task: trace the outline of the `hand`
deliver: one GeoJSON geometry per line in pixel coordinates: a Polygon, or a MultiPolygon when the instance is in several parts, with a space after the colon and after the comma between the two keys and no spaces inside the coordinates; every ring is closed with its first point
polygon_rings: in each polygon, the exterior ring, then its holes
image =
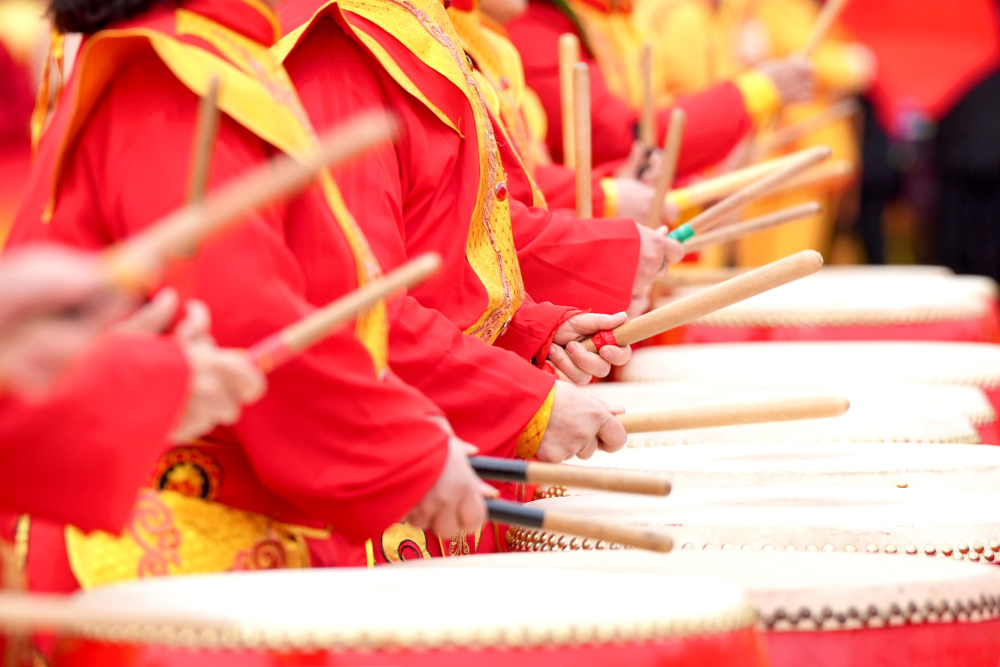
{"type": "Polygon", "coordinates": [[[129,316],[112,327],[116,331],[134,332],[154,334],[160,334],[168,331],[178,308],[179,300],[177,292],[172,288],[167,287],[161,290],[149,301],[129,316]]]}
{"type": "Polygon", "coordinates": [[[485,522],[487,515],[483,497],[496,497],[497,490],[479,478],[469,464],[468,457],[477,453],[476,448],[451,435],[448,446],[449,450],[444,467],[435,484],[405,518],[406,522],[422,529],[430,529],[441,538],[451,539],[461,531],[474,532],[485,522]]]}
{"type": "Polygon", "coordinates": [[[606,377],[610,372],[612,366],[620,366],[628,362],[631,355],[631,347],[605,346],[596,354],[588,351],[580,342],[601,331],[613,329],[626,321],[627,315],[623,312],[611,315],[588,313],[577,315],[571,318],[557,329],[547,360],[560,372],[562,377],[578,385],[585,385],[594,377],[606,377]]]}
{"type": "Polygon", "coordinates": [[[106,327],[132,308],[132,298],[107,288],[101,267],[95,255],[53,245],[38,245],[15,249],[0,262],[0,377],[10,391],[23,396],[37,395],[45,392],[70,363],[82,354],[106,327]]]}
{"type": "MultiPolygon", "coordinates": [[[[615,216],[629,218],[640,223],[645,223],[650,208],[654,205],[654,188],[638,180],[623,178],[615,178],[615,185],[617,192],[617,202],[615,216]]],[[[679,218],[679,209],[671,202],[665,198],[660,204],[660,214],[657,222],[666,225],[672,224],[679,218]]]]}
{"type": "Polygon", "coordinates": [[[640,237],[640,254],[633,289],[633,297],[647,295],[656,276],[671,264],[678,263],[683,259],[685,252],[681,244],[658,231],[650,229],[642,225],[638,225],[640,237]]]}
{"type": "Polygon", "coordinates": [[[539,462],[558,463],[574,457],[588,459],[598,450],[613,452],[625,447],[627,434],[615,415],[625,412],[622,408],[609,406],[572,385],[557,380],[555,384],[554,402],[548,425],[536,455],[539,462]]]}
{"type": "Polygon", "coordinates": [[[808,61],[798,57],[794,57],[781,60],[768,60],[757,66],[756,70],[769,78],[778,90],[783,105],[807,102],[813,98],[815,83],[815,73],[813,65],[808,61]]]}
{"type": "Polygon", "coordinates": [[[188,442],[211,431],[218,425],[230,425],[239,420],[242,405],[254,402],[262,396],[267,386],[263,374],[253,366],[242,351],[220,349],[210,335],[210,316],[207,307],[199,301],[190,301],[187,305],[187,314],[175,330],[175,334],[181,344],[188,361],[191,375],[188,401],[181,422],[173,434],[173,440],[178,443],[188,442]]]}

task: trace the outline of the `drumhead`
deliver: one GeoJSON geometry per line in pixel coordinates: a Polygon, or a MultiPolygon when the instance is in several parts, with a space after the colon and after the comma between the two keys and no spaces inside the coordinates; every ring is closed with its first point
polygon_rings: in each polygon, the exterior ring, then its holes
{"type": "MultiPolygon", "coordinates": [[[[776,631],[802,631],[854,629],[903,621],[911,624],[989,620],[1000,616],[1000,570],[952,560],[908,558],[899,555],[783,552],[677,552],[665,555],[636,551],[574,551],[496,554],[476,556],[477,567],[525,572],[543,569],[625,572],[695,576],[709,576],[741,586],[755,609],[761,629],[776,631]]],[[[470,559],[439,559],[405,567],[452,569],[469,565],[470,559]]]]}
{"type": "Polygon", "coordinates": [[[634,351],[632,358],[620,371],[620,379],[627,381],[694,381],[711,377],[716,382],[744,385],[809,382],[845,383],[867,381],[967,385],[990,389],[1000,386],[1000,345],[975,343],[894,341],[850,342],[773,342],[645,347],[634,351]]]}
{"type": "Polygon", "coordinates": [[[449,592],[480,590],[499,581],[495,570],[473,568],[456,571],[417,571],[395,567],[271,571],[155,579],[76,594],[72,601],[82,620],[111,608],[133,611],[138,619],[149,613],[191,618],[189,625],[159,637],[154,631],[93,624],[81,625],[82,636],[119,641],[176,642],[200,647],[353,650],[459,647],[524,647],[623,642],[731,631],[752,626],[754,616],[739,586],[702,578],[570,571],[529,573],[516,579],[516,587],[541,599],[560,600],[561,606],[557,615],[547,605],[525,605],[521,596],[497,595],[471,613],[466,605],[454,604],[449,592]],[[226,626],[223,632],[200,632],[202,622],[226,626]]]}
{"type": "MultiPolygon", "coordinates": [[[[925,274],[911,275],[883,271],[857,272],[828,272],[822,270],[817,273],[729,306],[696,321],[698,325],[729,327],[734,326],[815,326],[890,325],[967,320],[982,318],[989,314],[990,303],[984,296],[984,283],[958,280],[953,276],[925,274]]],[[[678,289],[664,303],[691,295],[705,288],[701,285],[678,289]]]]}
{"type": "MultiPolygon", "coordinates": [[[[529,503],[533,507],[622,523],[665,528],[681,550],[810,551],[924,554],[992,561],[1000,550],[1000,520],[996,515],[1000,494],[982,492],[893,489],[826,487],[774,487],[764,488],[692,489],[678,490],[665,498],[602,494],[548,498],[529,503]]],[[[597,548],[593,542],[534,530],[512,529],[508,534],[508,545],[521,552],[554,549],[597,548]]]]}
{"type": "MultiPolygon", "coordinates": [[[[589,460],[573,459],[564,465],[624,470],[656,471],[668,474],[675,490],[694,488],[780,486],[830,486],[993,491],[1000,487],[1000,448],[968,445],[906,444],[885,444],[874,448],[869,444],[766,443],[750,446],[740,443],[626,449],[615,453],[598,452],[589,460]]],[[[574,494],[592,492],[570,490],[574,494]]]]}

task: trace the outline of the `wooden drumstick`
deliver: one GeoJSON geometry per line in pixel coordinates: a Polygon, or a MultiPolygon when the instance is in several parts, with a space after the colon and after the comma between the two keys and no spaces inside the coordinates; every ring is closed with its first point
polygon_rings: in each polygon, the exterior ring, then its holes
{"type": "Polygon", "coordinates": [[[646,225],[652,228],[657,228],[661,225],[662,209],[661,203],[666,199],[675,178],[686,118],[685,112],[679,108],[675,108],[670,115],[670,123],[664,142],[660,168],[654,191],[653,203],[647,216],[646,225]]]}
{"type": "Polygon", "coordinates": [[[493,457],[474,456],[469,458],[469,462],[479,476],[486,479],[544,485],[557,485],[646,495],[667,496],[671,490],[671,481],[662,475],[638,471],[619,470],[577,467],[559,464],[551,464],[493,457]]]}
{"type": "Polygon", "coordinates": [[[733,241],[745,236],[817,214],[821,209],[819,202],[809,202],[749,220],[721,227],[691,239],[683,244],[686,252],[698,252],[710,246],[733,241]]]}
{"type": "Polygon", "coordinates": [[[105,270],[109,285],[123,290],[143,292],[155,282],[167,263],[189,254],[209,238],[219,233],[246,213],[279,198],[301,190],[323,169],[343,162],[379,144],[390,141],[396,132],[396,122],[381,112],[363,115],[341,125],[324,136],[315,149],[301,159],[284,156],[272,160],[208,194],[202,202],[179,209],[128,240],[105,251],[105,270]]]}
{"type": "Polygon", "coordinates": [[[859,104],[853,99],[847,99],[827,107],[818,113],[786,126],[777,130],[764,140],[763,151],[768,152],[780,149],[826,126],[850,117],[859,112],[860,108],[859,104]]]}
{"type": "Polygon", "coordinates": [[[652,54],[652,46],[647,42],[642,45],[640,60],[640,68],[642,80],[642,107],[639,122],[639,140],[647,156],[655,148],[656,140],[653,107],[652,54]]]}
{"type": "Polygon", "coordinates": [[[381,278],[332,302],[298,321],[269,336],[248,349],[247,353],[253,363],[267,374],[287,362],[328,336],[337,326],[351,319],[399,290],[411,288],[423,282],[438,271],[441,265],[441,257],[435,253],[426,253],[388,273],[381,278]]]}
{"type": "Polygon", "coordinates": [[[579,218],[593,218],[592,199],[592,160],[589,69],[585,63],[578,63],[573,67],[574,126],[576,153],[575,157],[576,197],[576,213],[579,218]]]}
{"type": "Polygon", "coordinates": [[[629,345],[685,324],[725,307],[814,273],[822,267],[823,259],[820,253],[810,250],[805,250],[747,272],[661,307],[627,322],[611,331],[603,331],[583,343],[584,347],[592,352],[597,352],[598,346],[611,345],[629,345]]]}
{"type": "Polygon", "coordinates": [[[848,0],[827,0],[821,10],[814,24],[811,32],[803,48],[799,51],[799,55],[804,58],[811,58],[815,51],[831,30],[837,18],[847,4],[848,0]]]}
{"type": "Polygon", "coordinates": [[[573,101],[574,97],[573,88],[573,68],[580,61],[581,55],[580,41],[577,36],[571,33],[565,33],[560,36],[558,44],[558,58],[561,110],[562,130],[563,164],[566,168],[574,169],[576,163],[573,101]]]}
{"type": "Polygon", "coordinates": [[[735,192],[689,221],[670,232],[669,237],[682,242],[695,235],[707,231],[725,219],[727,215],[745,206],[754,200],[769,194],[788,181],[830,157],[832,150],[825,146],[818,146],[804,151],[798,156],[760,179],[735,192]]]}
{"type": "Polygon", "coordinates": [[[651,529],[629,526],[617,523],[535,508],[495,499],[486,499],[489,521],[545,530],[560,533],[663,553],[669,552],[673,546],[673,540],[665,534],[651,529]]]}
{"type": "Polygon", "coordinates": [[[830,396],[826,397],[794,397],[764,401],[702,406],[686,408],[621,414],[618,418],[628,433],[639,433],[761,423],[828,418],[843,415],[851,407],[847,398],[830,396]]]}
{"type": "Polygon", "coordinates": [[[193,154],[188,186],[187,202],[191,204],[202,200],[207,192],[214,150],[220,122],[220,114],[218,106],[219,84],[218,78],[214,77],[210,80],[208,91],[199,101],[195,141],[193,148],[193,154]]]}
{"type": "Polygon", "coordinates": [[[700,207],[718,200],[750,184],[786,164],[797,156],[801,155],[802,151],[785,156],[765,161],[715,177],[703,180],[681,188],[674,189],[667,194],[667,199],[682,210],[700,207]]]}

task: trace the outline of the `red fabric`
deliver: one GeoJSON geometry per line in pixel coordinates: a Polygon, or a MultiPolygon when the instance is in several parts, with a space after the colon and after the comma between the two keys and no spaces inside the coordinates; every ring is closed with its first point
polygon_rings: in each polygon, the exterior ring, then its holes
{"type": "Polygon", "coordinates": [[[754,630],[748,630],[639,643],[587,644],[572,647],[506,648],[499,650],[471,649],[435,649],[413,650],[400,649],[366,652],[307,652],[196,651],[185,649],[168,649],[68,640],[62,642],[54,664],[64,667],[100,665],[104,667],[225,667],[231,666],[250,667],[271,665],[320,667],[330,665],[377,666],[391,663],[417,667],[466,667],[472,664],[484,667],[547,667],[572,664],[577,667],[603,667],[612,663],[636,667],[765,667],[768,662],[762,639],[754,630]]]}
{"type": "MultiPolygon", "coordinates": [[[[396,147],[373,151],[336,174],[349,208],[355,213],[382,264],[389,269],[418,254],[432,250],[444,256],[443,271],[401,301],[390,347],[391,366],[405,379],[429,395],[446,412],[457,433],[489,455],[513,456],[518,436],[537,411],[553,386],[553,378],[522,362],[501,346],[528,360],[538,353],[566,310],[545,304],[523,306],[495,347],[461,332],[476,322],[486,304],[485,288],[466,259],[466,241],[478,180],[478,149],[474,141],[462,139],[401,89],[334,19],[320,18],[285,63],[315,124],[320,128],[329,127],[363,109],[392,108],[404,127],[396,147]],[[424,345],[428,339],[436,342],[431,350],[424,345]]],[[[426,88],[438,104],[450,111],[457,105],[471,119],[464,96],[439,94],[447,90],[425,66],[378,27],[352,15],[351,19],[386,45],[412,78],[427,79],[426,88]]],[[[281,18],[289,28],[306,19],[319,7],[315,0],[292,0],[281,5],[281,18]]],[[[470,128],[465,137],[476,136],[470,128]]]]}
{"type": "MultiPolygon", "coordinates": [[[[765,635],[773,667],[799,667],[803,665],[814,667],[840,667],[847,664],[856,667],[924,667],[951,665],[997,665],[1000,652],[1000,618],[982,622],[964,622],[936,623],[872,629],[820,632],[770,632],[765,635]]],[[[925,600],[913,600],[922,606],[925,600]]]]}
{"type": "Polygon", "coordinates": [[[1000,63],[1000,25],[997,18],[998,6],[995,0],[880,0],[876,2],[849,2],[840,17],[856,38],[874,50],[878,63],[876,77],[871,95],[876,104],[880,121],[889,132],[896,127],[902,111],[912,107],[939,120],[963,94],[1000,63]]]}
{"type": "Polygon", "coordinates": [[[99,338],[96,344],[42,400],[28,402],[9,395],[0,398],[0,509],[78,525],[85,530],[101,529],[115,532],[123,525],[139,489],[181,415],[186,401],[189,379],[186,359],[173,339],[134,334],[112,333],[99,338]]]}
{"type": "MultiPolygon", "coordinates": [[[[572,21],[545,0],[531,0],[526,13],[506,26],[523,59],[527,84],[538,94],[548,117],[548,147],[556,162],[562,161],[562,135],[558,67],[558,38],[563,33],[579,34],[572,21]]],[[[722,83],[697,94],[677,100],[677,107],[685,109],[687,120],[678,166],[678,175],[683,175],[702,170],[721,161],[751,128],[752,122],[746,111],[741,93],[732,83],[722,83]]],[[[591,98],[593,161],[597,164],[624,159],[632,149],[639,113],[609,92],[599,68],[589,55],[583,54],[583,61],[589,65],[591,98]]],[[[657,143],[662,145],[672,107],[656,108],[657,143]]]]}
{"type": "Polygon", "coordinates": [[[613,330],[607,330],[599,332],[592,337],[592,340],[598,352],[602,347],[610,345],[613,346],[618,346],[613,330]]]}
{"type": "MultiPolygon", "coordinates": [[[[356,541],[371,537],[406,513],[434,483],[446,459],[446,435],[428,418],[441,412],[391,373],[378,382],[371,360],[348,326],[271,375],[266,397],[247,409],[236,427],[218,431],[209,441],[230,447],[245,463],[246,476],[225,474],[217,500],[238,507],[243,486],[260,487],[272,494],[257,501],[285,520],[318,521],[356,541]]],[[[15,244],[48,237],[86,248],[97,248],[134,233],[183,202],[198,101],[147,48],[125,59],[117,59],[115,79],[94,104],[84,131],[69,154],[52,223],[42,224],[39,217],[48,193],[58,129],[65,125],[66,106],[62,106],[42,142],[27,196],[13,236],[15,244]]],[[[309,282],[287,239],[306,230],[324,242],[327,289],[333,295],[356,287],[353,259],[318,191],[312,189],[286,206],[274,206],[250,215],[243,224],[207,245],[194,259],[176,267],[168,282],[175,284],[184,297],[205,300],[213,314],[213,334],[223,346],[246,347],[315,310],[308,298],[309,282]]],[[[241,174],[270,155],[272,149],[246,129],[223,116],[215,149],[211,181],[214,186],[241,174]]],[[[250,5],[238,0],[189,0],[184,10],[216,14],[231,28],[269,45],[271,27],[250,5]]],[[[151,22],[164,13],[158,11],[145,20],[151,22]]]]}

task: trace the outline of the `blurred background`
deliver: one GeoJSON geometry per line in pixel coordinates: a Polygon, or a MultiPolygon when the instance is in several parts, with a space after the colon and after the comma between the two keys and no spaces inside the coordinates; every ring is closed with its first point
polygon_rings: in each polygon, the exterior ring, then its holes
{"type": "MultiPolygon", "coordinates": [[[[861,87],[842,86],[816,103],[826,106],[845,96],[857,97],[861,109],[833,140],[861,166],[856,179],[828,203],[829,218],[808,241],[834,263],[926,263],[946,265],[957,272],[1000,276],[1000,0],[851,0],[826,48],[816,60],[823,95],[824,72],[834,79],[851,66],[868,72],[861,87]]],[[[42,0],[0,0],[0,238],[14,215],[30,158],[32,108],[46,69],[51,34],[42,0]]],[[[746,67],[756,58],[793,50],[796,33],[808,28],[820,5],[816,0],[672,0],[702,10],[722,33],[719,43],[731,52],[714,56],[746,67]]],[[[61,71],[68,72],[79,41],[68,38],[63,48],[67,61],[62,67],[49,67],[50,90],[58,90],[61,71]]],[[[747,252],[733,251],[727,261],[748,265],[769,259],[778,247],[747,252]]],[[[812,143],[832,139],[819,131],[812,143]]],[[[755,243],[775,243],[774,238],[763,235],[755,243]]],[[[780,247],[781,255],[800,248],[780,247]]]]}

